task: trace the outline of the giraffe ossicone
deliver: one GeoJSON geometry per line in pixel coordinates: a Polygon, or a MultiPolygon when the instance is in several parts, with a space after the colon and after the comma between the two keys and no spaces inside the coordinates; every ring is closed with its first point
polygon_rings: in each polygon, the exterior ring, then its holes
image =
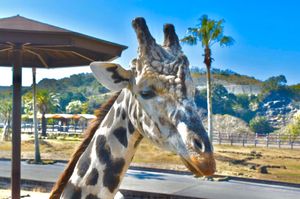
{"type": "MultiPolygon", "coordinates": [[[[190,73],[188,60],[182,51],[173,25],[167,23],[164,27],[164,40],[163,45],[159,45],[152,36],[143,18],[137,18],[132,21],[132,25],[136,33],[138,42],[138,56],[132,62],[130,70],[126,70],[117,64],[111,63],[95,62],[91,63],[91,69],[98,81],[112,91],[118,91],[116,99],[101,122],[95,126],[90,142],[82,152],[75,167],[71,167],[72,173],[66,183],[62,183],[61,193],[55,195],[62,198],[111,199],[116,196],[121,181],[127,169],[142,138],[146,138],[159,147],[173,152],[179,155],[186,166],[195,174],[199,176],[206,175],[212,175],[215,171],[215,162],[213,154],[213,149],[206,132],[196,111],[196,106],[194,102],[194,94],[195,88],[190,73]]],[[[55,190],[51,193],[60,192],[55,190]]]]}

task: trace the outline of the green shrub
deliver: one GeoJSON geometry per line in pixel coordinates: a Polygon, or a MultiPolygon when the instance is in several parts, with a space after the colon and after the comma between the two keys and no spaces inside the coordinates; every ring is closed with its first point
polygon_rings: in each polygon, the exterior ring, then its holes
{"type": "Polygon", "coordinates": [[[293,118],[292,122],[286,127],[286,129],[287,133],[292,141],[295,141],[296,140],[299,135],[300,137],[300,114],[296,114],[293,118]]]}
{"type": "Polygon", "coordinates": [[[254,133],[263,134],[267,134],[271,133],[274,129],[271,126],[268,121],[265,117],[256,117],[251,120],[250,119],[249,125],[252,131],[256,132],[254,133]]]}

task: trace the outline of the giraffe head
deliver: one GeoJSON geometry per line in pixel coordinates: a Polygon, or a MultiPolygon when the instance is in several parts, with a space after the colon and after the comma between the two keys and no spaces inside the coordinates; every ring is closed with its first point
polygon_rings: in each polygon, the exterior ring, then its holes
{"type": "Polygon", "coordinates": [[[137,18],[132,21],[132,25],[136,33],[139,46],[137,59],[133,59],[130,70],[125,70],[119,65],[111,63],[95,62],[91,63],[91,68],[98,81],[111,90],[115,91],[124,90],[132,96],[133,101],[127,102],[135,105],[129,105],[130,109],[129,117],[136,130],[146,137],[156,145],[178,154],[189,169],[197,175],[212,175],[215,170],[215,161],[213,155],[213,149],[199,116],[196,111],[196,106],[194,102],[194,94],[195,88],[189,70],[189,63],[187,58],[182,51],[173,25],[167,23],[164,27],[164,44],[159,46],[151,35],[144,19],[142,18],[137,18]]]}

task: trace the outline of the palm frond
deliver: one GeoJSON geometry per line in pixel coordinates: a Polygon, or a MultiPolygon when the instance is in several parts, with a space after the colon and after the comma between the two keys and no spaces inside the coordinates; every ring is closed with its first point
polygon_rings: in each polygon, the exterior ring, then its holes
{"type": "Polygon", "coordinates": [[[185,38],[181,39],[181,42],[186,43],[192,45],[196,45],[197,41],[201,42],[202,47],[210,47],[216,43],[218,43],[222,46],[227,46],[231,45],[235,42],[234,41],[232,37],[224,36],[223,34],[224,30],[224,26],[223,25],[225,21],[224,19],[218,20],[218,21],[210,19],[209,19],[207,15],[202,15],[199,19],[199,24],[195,25],[197,26],[193,28],[188,28],[187,35],[185,38]]]}
{"type": "Polygon", "coordinates": [[[191,35],[189,35],[185,37],[180,40],[183,44],[184,43],[191,45],[196,45],[197,43],[197,38],[191,35]]]}
{"type": "Polygon", "coordinates": [[[215,28],[215,21],[213,20],[209,20],[207,24],[206,29],[207,38],[211,38],[215,28]]]}
{"type": "Polygon", "coordinates": [[[212,40],[220,40],[220,37],[222,37],[224,29],[223,25],[222,24],[222,20],[221,20],[219,21],[215,24],[214,34],[213,32],[212,36],[212,40]]]}
{"type": "Polygon", "coordinates": [[[190,35],[196,37],[196,38],[199,37],[199,31],[201,31],[197,28],[188,28],[187,33],[187,35],[190,35]]]}
{"type": "Polygon", "coordinates": [[[221,36],[223,31],[221,30],[223,29],[217,28],[213,31],[213,32],[211,36],[211,41],[213,41],[217,40],[218,41],[220,37],[221,36]]]}
{"type": "Polygon", "coordinates": [[[199,22],[198,26],[201,27],[206,26],[206,25],[208,21],[209,20],[207,15],[202,15],[199,19],[200,24],[199,22]]]}
{"type": "Polygon", "coordinates": [[[218,26],[222,26],[223,23],[224,25],[225,21],[226,20],[222,19],[218,21],[216,25],[218,26]]]}
{"type": "Polygon", "coordinates": [[[197,32],[197,28],[188,28],[187,33],[188,34],[192,34],[196,32],[197,32]]]}
{"type": "Polygon", "coordinates": [[[202,47],[209,47],[209,41],[210,41],[208,37],[206,36],[204,37],[203,37],[201,41],[202,41],[202,47]]]}
{"type": "Polygon", "coordinates": [[[234,42],[235,42],[233,38],[229,36],[223,36],[220,40],[220,45],[221,47],[225,46],[229,46],[234,44],[234,42]]]}

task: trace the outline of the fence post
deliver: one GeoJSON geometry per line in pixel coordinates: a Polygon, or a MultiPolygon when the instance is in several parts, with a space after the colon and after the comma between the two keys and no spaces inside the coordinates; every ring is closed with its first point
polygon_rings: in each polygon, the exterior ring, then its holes
{"type": "Polygon", "coordinates": [[[257,138],[258,134],[256,133],[255,135],[254,144],[255,148],[257,145],[257,138]]]}
{"type": "Polygon", "coordinates": [[[222,137],[221,139],[221,133],[219,131],[219,145],[221,145],[221,141],[222,137]]]}
{"type": "Polygon", "coordinates": [[[266,137],[266,145],[268,149],[269,146],[269,132],[266,137]]]}
{"type": "Polygon", "coordinates": [[[232,147],[233,144],[233,136],[230,136],[230,141],[232,147]]]}
{"type": "Polygon", "coordinates": [[[278,135],[278,147],[281,148],[281,143],[280,132],[278,135]]]}
{"type": "Polygon", "coordinates": [[[245,146],[245,135],[243,135],[242,144],[244,148],[245,146]]]}

